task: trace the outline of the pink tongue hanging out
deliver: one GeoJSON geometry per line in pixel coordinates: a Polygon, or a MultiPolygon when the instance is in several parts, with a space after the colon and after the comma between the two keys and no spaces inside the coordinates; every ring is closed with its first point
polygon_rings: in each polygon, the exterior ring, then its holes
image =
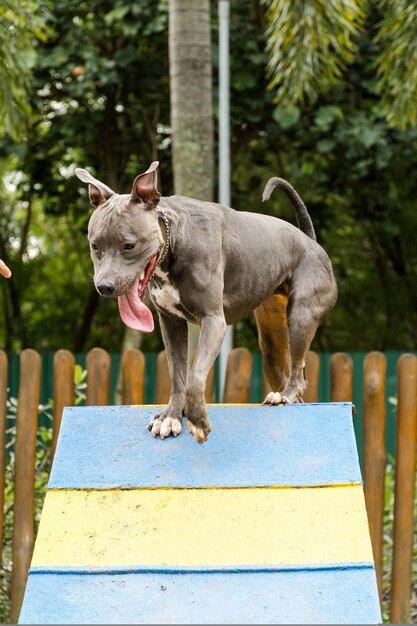
{"type": "Polygon", "coordinates": [[[120,315],[124,324],[133,329],[145,332],[151,332],[154,328],[154,322],[152,314],[148,307],[142,301],[142,297],[155,265],[157,256],[155,255],[151,260],[146,269],[146,273],[143,280],[138,280],[128,292],[118,297],[118,302],[120,315]]]}

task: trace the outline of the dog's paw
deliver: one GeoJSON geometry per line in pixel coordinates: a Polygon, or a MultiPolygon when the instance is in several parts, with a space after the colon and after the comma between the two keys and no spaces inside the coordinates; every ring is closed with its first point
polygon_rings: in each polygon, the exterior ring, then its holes
{"type": "Polygon", "coordinates": [[[276,405],[283,404],[289,401],[283,396],[282,396],[280,392],[274,392],[272,391],[267,394],[262,404],[265,405],[276,405]]]}
{"type": "Polygon", "coordinates": [[[195,392],[188,390],[187,395],[184,414],[187,418],[187,420],[191,434],[195,437],[196,441],[201,444],[208,439],[209,434],[211,431],[211,424],[208,415],[207,407],[205,403],[203,391],[199,390],[195,392]]]}
{"type": "Polygon", "coordinates": [[[283,395],[282,398],[282,403],[285,404],[289,404],[304,403],[304,399],[303,401],[301,394],[289,394],[287,395],[283,395]]]}
{"type": "Polygon", "coordinates": [[[208,438],[208,436],[211,431],[211,425],[208,419],[205,423],[197,425],[192,423],[188,420],[189,429],[191,434],[195,437],[196,441],[201,444],[205,442],[208,438]]]}
{"type": "Polygon", "coordinates": [[[160,436],[161,440],[165,438],[172,434],[172,435],[176,436],[180,434],[182,430],[182,426],[181,421],[179,418],[172,417],[168,415],[164,417],[157,415],[149,422],[148,427],[154,437],[160,436]]]}

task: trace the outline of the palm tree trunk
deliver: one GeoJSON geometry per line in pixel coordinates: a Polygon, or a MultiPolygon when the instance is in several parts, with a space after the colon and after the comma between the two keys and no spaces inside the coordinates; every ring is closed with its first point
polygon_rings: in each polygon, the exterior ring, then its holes
{"type": "Polygon", "coordinates": [[[173,148],[173,165],[175,193],[189,196],[203,200],[212,200],[213,194],[213,124],[212,101],[212,70],[211,47],[210,6],[209,0],[169,0],[169,45],[170,67],[171,117],[173,148]]]}
{"type": "MultiPolygon", "coordinates": [[[[174,185],[175,193],[209,201],[213,200],[213,122],[212,99],[212,74],[210,8],[210,0],[169,0],[169,41],[171,112],[174,185]]],[[[189,361],[197,346],[199,333],[199,327],[189,324],[189,343],[188,347],[189,361]]]]}

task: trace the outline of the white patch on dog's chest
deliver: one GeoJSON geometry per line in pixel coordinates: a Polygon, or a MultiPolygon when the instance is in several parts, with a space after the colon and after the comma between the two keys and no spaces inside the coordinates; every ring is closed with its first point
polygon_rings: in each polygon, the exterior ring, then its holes
{"type": "Polygon", "coordinates": [[[157,307],[170,314],[186,319],[185,315],[176,307],[181,304],[178,290],[169,282],[169,278],[167,273],[163,272],[160,268],[156,268],[149,284],[149,291],[152,299],[157,307]]]}

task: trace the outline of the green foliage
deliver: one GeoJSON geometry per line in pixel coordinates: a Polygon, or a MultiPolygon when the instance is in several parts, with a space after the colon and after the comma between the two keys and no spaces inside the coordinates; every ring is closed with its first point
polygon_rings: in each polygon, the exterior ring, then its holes
{"type": "Polygon", "coordinates": [[[3,0],[0,6],[0,135],[7,133],[15,139],[21,138],[24,125],[28,121],[30,114],[29,93],[32,76],[32,71],[36,58],[36,47],[39,41],[45,41],[48,31],[47,22],[50,16],[46,3],[40,3],[30,0],[3,0]]]}
{"type": "MultiPolygon", "coordinates": [[[[76,166],[86,167],[116,190],[129,191],[132,179],[156,158],[161,161],[162,194],[172,194],[167,27],[167,3],[154,0],[109,3],[101,0],[92,3],[56,0],[53,15],[53,33],[38,48],[31,99],[32,117],[23,143],[0,139],[0,175],[5,185],[0,191],[0,255],[13,270],[14,280],[0,282],[0,344],[8,350],[26,347],[51,350],[63,347],[81,352],[96,345],[118,352],[124,332],[115,301],[100,300],[92,287],[92,267],[85,234],[90,211],[86,188],[72,175],[76,166]]],[[[373,34],[381,30],[381,6],[368,8],[363,29],[355,39],[356,54],[344,76],[312,104],[276,105],[265,74],[267,31],[264,9],[254,0],[240,0],[231,5],[231,90],[232,206],[240,210],[266,212],[293,221],[293,210],[284,195],[277,190],[266,204],[261,204],[262,187],[270,176],[284,176],[298,189],[310,211],[320,240],[333,260],[339,287],[339,302],[318,333],[312,348],[322,350],[414,349],[417,339],[417,294],[414,277],[417,270],[417,253],[414,242],[417,216],[415,211],[417,135],[415,128],[397,129],[386,121],[374,68],[386,42],[373,34]]],[[[251,317],[235,325],[235,344],[257,349],[256,326],[251,317]]],[[[159,330],[145,336],[142,349],[152,351],[163,348],[159,330]]],[[[217,65],[217,5],[212,2],[214,60],[217,65]]],[[[213,72],[216,88],[217,66],[213,72]]]]}
{"type": "Polygon", "coordinates": [[[414,0],[379,0],[376,4],[363,0],[339,0],[331,2],[324,0],[294,3],[289,0],[261,0],[266,7],[269,62],[268,66],[270,79],[269,89],[276,89],[276,103],[285,108],[314,103],[320,95],[326,94],[342,78],[348,80],[347,68],[357,61],[358,45],[366,27],[375,44],[370,65],[375,68],[382,108],[389,123],[395,127],[402,128],[417,125],[417,9],[414,0]]]}
{"type": "Polygon", "coordinates": [[[86,400],[86,395],[85,391],[87,387],[87,382],[86,384],[87,376],[87,371],[82,368],[78,363],[74,367],[74,374],[75,396],[75,405],[79,405],[86,400]]]}
{"type": "MultiPolygon", "coordinates": [[[[262,64],[258,65],[259,51],[265,48],[264,24],[253,3],[247,2],[245,13],[235,8],[231,25],[231,48],[233,52],[231,79],[232,127],[232,205],[237,209],[266,212],[294,222],[293,212],[283,193],[275,192],[267,203],[261,205],[260,199],[265,182],[271,176],[283,176],[293,184],[307,204],[317,231],[319,241],[329,253],[334,265],[339,288],[339,300],[315,338],[312,348],[320,351],[390,349],[414,349],[417,338],[416,293],[412,278],[417,269],[417,259],[413,234],[417,226],[414,199],[417,190],[414,172],[416,165],[416,130],[394,130],[385,118],[372,65],[381,48],[370,35],[380,18],[379,14],[368,15],[366,25],[357,41],[357,52],[348,74],[312,105],[295,107],[275,106],[272,93],[266,90],[267,82],[262,64]],[[257,88],[239,91],[241,75],[251,73],[257,88]],[[237,87],[235,76],[240,77],[237,87]]],[[[257,350],[256,326],[250,318],[235,325],[235,343],[257,350]]]]}
{"type": "Polygon", "coordinates": [[[387,112],[387,119],[393,126],[404,128],[410,125],[414,127],[417,123],[417,7],[413,0],[380,0],[379,5],[383,18],[380,29],[375,40],[383,45],[376,61],[378,80],[378,90],[382,95],[382,105],[387,112]]]}
{"type": "Polygon", "coordinates": [[[393,548],[393,532],[394,510],[395,467],[392,458],[387,465],[385,479],[384,509],[383,546],[383,570],[382,597],[383,595],[382,611],[383,623],[390,623],[389,615],[390,597],[393,548]]]}
{"type": "MultiPolygon", "coordinates": [[[[85,166],[117,191],[128,191],[135,176],[163,151],[167,154],[162,166],[165,192],[169,192],[171,184],[167,36],[167,3],[153,0],[109,3],[104,0],[92,2],[54,2],[53,25],[54,31],[38,51],[37,62],[33,70],[32,120],[23,143],[0,142],[0,168],[14,184],[0,191],[1,216],[0,257],[7,261],[13,272],[14,280],[2,284],[5,324],[0,326],[0,339],[7,349],[18,349],[29,346],[50,349],[61,346],[77,351],[104,344],[108,349],[119,350],[124,328],[117,312],[117,303],[100,302],[92,286],[86,231],[90,210],[86,189],[74,177],[75,166],[85,166]],[[109,334],[109,319],[115,326],[109,334]]],[[[160,337],[151,336],[145,350],[161,344],[160,337]]]]}
{"type": "Polygon", "coordinates": [[[331,2],[324,0],[316,0],[309,2],[293,2],[289,0],[262,0],[267,7],[267,17],[269,24],[267,32],[268,39],[267,48],[270,55],[268,66],[271,79],[269,89],[277,89],[276,102],[284,106],[315,102],[319,94],[324,92],[340,78],[346,66],[353,62],[357,45],[355,39],[364,22],[364,0],[338,0],[331,2]]]}

